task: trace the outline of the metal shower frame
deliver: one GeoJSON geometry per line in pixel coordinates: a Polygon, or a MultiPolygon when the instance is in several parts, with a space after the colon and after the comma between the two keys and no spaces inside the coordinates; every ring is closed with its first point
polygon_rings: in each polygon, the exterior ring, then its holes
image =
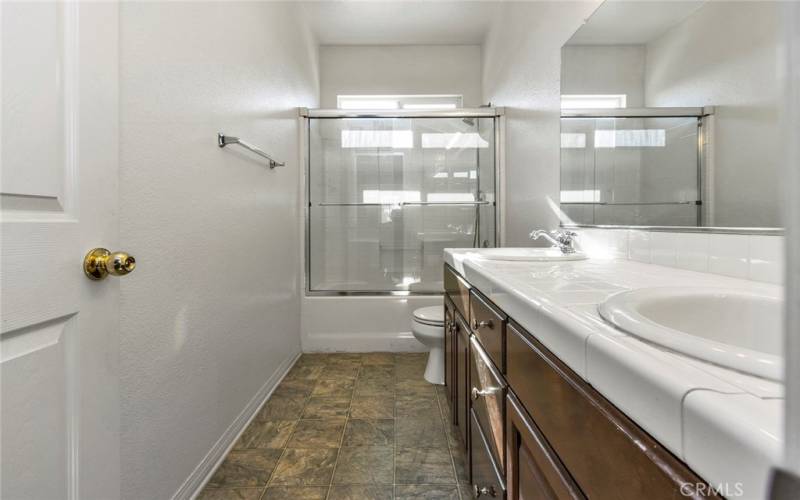
{"type": "MultiPolygon", "coordinates": [[[[492,118],[494,122],[494,173],[495,180],[494,195],[495,243],[498,247],[503,243],[504,218],[502,201],[504,192],[503,171],[504,152],[502,139],[503,119],[505,115],[505,107],[481,107],[437,110],[358,110],[299,108],[302,135],[301,146],[301,156],[303,164],[302,191],[304,210],[304,256],[303,270],[305,296],[441,296],[443,292],[419,292],[404,290],[363,291],[355,290],[311,290],[309,277],[311,260],[310,235],[310,211],[311,207],[310,194],[310,119],[377,118],[492,118]]],[[[419,206],[424,203],[412,203],[419,206]]],[[[477,210],[479,205],[475,203],[477,210]]]]}

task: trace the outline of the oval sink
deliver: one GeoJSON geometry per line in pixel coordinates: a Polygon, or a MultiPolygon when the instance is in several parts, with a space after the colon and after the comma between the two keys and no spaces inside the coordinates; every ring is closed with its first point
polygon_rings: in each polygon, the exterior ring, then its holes
{"type": "Polygon", "coordinates": [[[489,260],[512,261],[562,261],[583,260],[587,259],[586,253],[580,252],[576,252],[569,254],[562,253],[560,249],[556,248],[497,248],[481,249],[479,255],[483,258],[489,260]]]}
{"type": "Polygon", "coordinates": [[[761,295],[750,292],[711,288],[687,288],[665,287],[661,288],[649,288],[617,293],[598,305],[598,311],[604,319],[619,328],[637,337],[698,359],[757,376],[778,380],[783,379],[782,335],[783,301],[778,297],[761,295]]]}

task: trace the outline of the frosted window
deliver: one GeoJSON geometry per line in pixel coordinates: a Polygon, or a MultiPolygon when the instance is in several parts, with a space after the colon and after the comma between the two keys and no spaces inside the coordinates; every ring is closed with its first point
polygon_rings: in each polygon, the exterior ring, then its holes
{"type": "Polygon", "coordinates": [[[623,94],[604,94],[600,95],[561,95],[561,109],[594,109],[601,108],[605,109],[622,108],[626,107],[627,96],[623,94]]]}
{"type": "Polygon", "coordinates": [[[422,110],[454,109],[462,107],[462,95],[338,95],[337,100],[337,107],[340,109],[381,110],[395,109],[422,110]]]}

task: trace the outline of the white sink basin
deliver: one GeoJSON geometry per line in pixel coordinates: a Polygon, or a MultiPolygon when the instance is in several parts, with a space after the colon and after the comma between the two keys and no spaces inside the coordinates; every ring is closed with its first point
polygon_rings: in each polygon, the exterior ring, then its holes
{"type": "Polygon", "coordinates": [[[711,288],[687,288],[666,287],[641,289],[615,294],[598,306],[599,313],[606,321],[639,338],[705,361],[753,375],[778,380],[783,378],[783,353],[782,336],[783,302],[780,297],[760,295],[751,292],[711,288]]]}
{"type": "Polygon", "coordinates": [[[526,248],[499,248],[481,249],[479,255],[483,258],[489,260],[512,261],[564,261],[583,260],[587,259],[586,253],[580,252],[576,252],[569,254],[563,254],[559,248],[526,248]]]}

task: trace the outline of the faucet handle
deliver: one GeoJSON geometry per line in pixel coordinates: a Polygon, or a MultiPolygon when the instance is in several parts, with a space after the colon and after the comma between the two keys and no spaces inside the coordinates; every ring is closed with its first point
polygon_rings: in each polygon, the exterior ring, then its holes
{"type": "Polygon", "coordinates": [[[576,251],[575,246],[575,241],[579,235],[575,232],[570,230],[558,230],[556,238],[563,253],[573,253],[576,251]]]}

